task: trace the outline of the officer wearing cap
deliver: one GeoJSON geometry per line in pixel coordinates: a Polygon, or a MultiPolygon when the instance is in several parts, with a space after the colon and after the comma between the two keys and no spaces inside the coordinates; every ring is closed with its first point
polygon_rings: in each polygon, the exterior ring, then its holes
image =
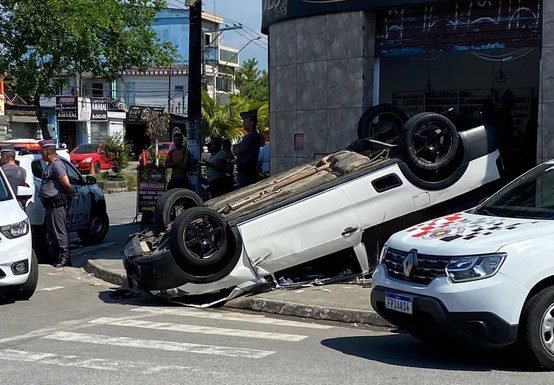
{"type": "Polygon", "coordinates": [[[66,167],[63,161],[58,158],[56,151],[56,140],[41,142],[41,156],[48,164],[43,170],[41,187],[39,196],[46,210],[45,219],[46,230],[50,253],[54,253],[52,259],[57,258],[56,267],[71,266],[69,246],[69,235],[67,227],[67,221],[68,207],[74,193],[69,180],[66,167]]]}
{"type": "Polygon", "coordinates": [[[241,142],[233,147],[233,152],[236,156],[237,177],[240,188],[257,182],[258,174],[257,169],[257,165],[260,149],[263,145],[263,137],[258,133],[257,128],[258,119],[257,114],[257,110],[252,110],[250,111],[242,112],[240,115],[243,120],[243,128],[247,133],[241,142]]]}
{"type": "Polygon", "coordinates": [[[19,186],[27,186],[26,182],[26,173],[25,169],[17,165],[15,161],[16,153],[14,148],[5,147],[0,149],[2,169],[15,195],[17,195],[17,191],[19,186]]]}

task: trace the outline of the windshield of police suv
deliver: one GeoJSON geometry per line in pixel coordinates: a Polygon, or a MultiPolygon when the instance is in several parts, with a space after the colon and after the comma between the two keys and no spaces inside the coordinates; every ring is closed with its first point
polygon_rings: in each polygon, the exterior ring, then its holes
{"type": "Polygon", "coordinates": [[[516,218],[533,219],[554,219],[554,164],[546,164],[538,167],[517,179],[476,209],[477,214],[516,218]]]}
{"type": "Polygon", "coordinates": [[[2,174],[0,174],[0,201],[4,201],[8,200],[12,198],[8,188],[8,186],[2,174]]]}
{"type": "Polygon", "coordinates": [[[78,146],[73,150],[74,155],[75,154],[87,154],[96,153],[98,149],[98,145],[96,144],[83,144],[78,146]]]}

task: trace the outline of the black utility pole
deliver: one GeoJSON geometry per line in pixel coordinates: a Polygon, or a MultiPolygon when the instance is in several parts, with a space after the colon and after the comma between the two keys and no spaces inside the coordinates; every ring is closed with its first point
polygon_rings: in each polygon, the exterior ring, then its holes
{"type": "Polygon", "coordinates": [[[199,162],[201,155],[202,146],[200,129],[202,86],[202,5],[201,0],[192,0],[189,9],[190,16],[189,65],[188,100],[188,116],[187,139],[187,146],[191,153],[195,166],[189,172],[189,179],[194,190],[198,193],[200,190],[200,167],[199,162]]]}

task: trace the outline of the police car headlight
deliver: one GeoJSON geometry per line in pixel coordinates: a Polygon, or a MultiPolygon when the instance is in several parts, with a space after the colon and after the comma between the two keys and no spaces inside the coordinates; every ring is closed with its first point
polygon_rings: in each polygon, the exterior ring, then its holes
{"type": "Polygon", "coordinates": [[[383,248],[379,257],[379,263],[380,265],[383,261],[386,255],[388,250],[388,246],[385,244],[383,247],[383,248]]]}
{"type": "Polygon", "coordinates": [[[82,160],[83,163],[88,163],[92,162],[93,158],[92,160],[92,157],[88,157],[82,160]]]}
{"type": "Polygon", "coordinates": [[[30,228],[28,220],[23,221],[9,225],[0,227],[0,231],[6,238],[11,239],[23,236],[29,233],[29,228],[30,228]]]}
{"type": "Polygon", "coordinates": [[[452,259],[445,268],[448,278],[454,283],[473,281],[491,277],[497,273],[506,257],[506,254],[492,254],[490,255],[484,255],[461,257],[457,257],[452,259]]]}

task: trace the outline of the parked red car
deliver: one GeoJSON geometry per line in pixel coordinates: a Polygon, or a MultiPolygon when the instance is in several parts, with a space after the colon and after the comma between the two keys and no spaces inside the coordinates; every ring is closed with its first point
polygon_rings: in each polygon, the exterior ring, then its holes
{"type": "Polygon", "coordinates": [[[80,144],[70,154],[70,159],[72,164],[79,169],[79,172],[88,173],[92,163],[94,167],[95,174],[101,171],[111,169],[113,165],[102,153],[102,144],[80,144]]]}

